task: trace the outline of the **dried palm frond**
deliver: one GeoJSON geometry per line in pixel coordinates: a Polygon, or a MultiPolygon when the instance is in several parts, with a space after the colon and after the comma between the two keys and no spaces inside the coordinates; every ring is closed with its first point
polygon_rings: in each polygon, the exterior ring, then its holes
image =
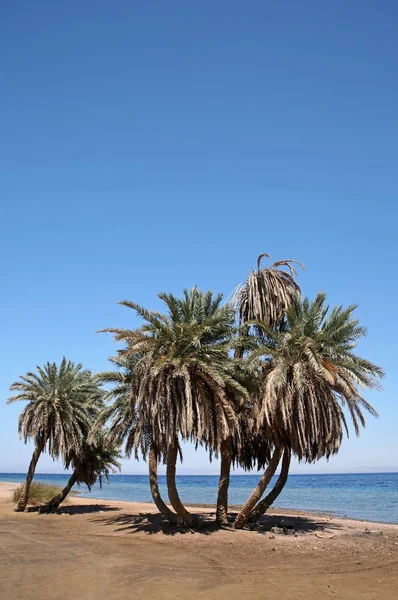
{"type": "Polygon", "coordinates": [[[130,301],[120,303],[133,309],[143,318],[144,324],[135,330],[121,329],[105,329],[113,334],[116,341],[123,341],[125,346],[118,355],[134,362],[131,390],[131,400],[134,405],[135,425],[129,429],[128,450],[142,448],[143,430],[150,436],[151,442],[160,454],[174,442],[177,434],[184,440],[204,445],[216,451],[222,440],[237,426],[231,397],[242,397],[248,394],[235,375],[235,361],[231,356],[235,333],[235,312],[231,305],[221,305],[222,296],[194,289],[184,291],[183,298],[179,299],[170,294],[160,294],[159,298],[165,303],[168,311],[165,315],[153,311],[149,311],[130,301]]]}
{"type": "Polygon", "coordinates": [[[76,482],[86,484],[89,489],[98,481],[102,486],[102,480],[108,481],[108,477],[110,473],[114,473],[121,468],[119,461],[121,457],[120,450],[120,443],[118,439],[110,439],[105,430],[97,430],[96,434],[91,436],[89,441],[84,441],[78,452],[73,451],[68,454],[65,459],[65,469],[73,469],[76,475],[76,482]]]}
{"type": "Polygon", "coordinates": [[[366,334],[366,329],[360,326],[358,321],[353,315],[355,305],[346,308],[335,307],[328,316],[325,294],[318,294],[313,302],[297,297],[286,313],[286,318],[280,331],[268,330],[266,324],[258,324],[261,329],[267,330],[267,335],[258,340],[259,348],[253,355],[263,355],[264,378],[261,391],[261,409],[259,423],[266,428],[268,436],[271,430],[274,444],[291,447],[299,460],[313,461],[323,457],[328,458],[339,450],[344,430],[348,433],[345,410],[350,416],[357,435],[360,425],[365,426],[363,408],[376,417],[376,411],[362,396],[360,388],[380,389],[378,379],[384,376],[383,370],[369,361],[358,356],[353,352],[357,340],[366,334]]]}
{"type": "Polygon", "coordinates": [[[261,321],[269,326],[274,327],[278,325],[296,296],[300,292],[300,288],[295,279],[296,273],[295,263],[304,269],[301,263],[292,259],[277,261],[268,268],[261,268],[261,260],[265,257],[269,258],[269,254],[263,253],[257,259],[257,270],[253,270],[249,275],[246,281],[239,285],[235,292],[233,302],[238,306],[240,323],[242,325],[254,320],[261,321]],[[285,266],[287,270],[280,269],[285,266]]]}

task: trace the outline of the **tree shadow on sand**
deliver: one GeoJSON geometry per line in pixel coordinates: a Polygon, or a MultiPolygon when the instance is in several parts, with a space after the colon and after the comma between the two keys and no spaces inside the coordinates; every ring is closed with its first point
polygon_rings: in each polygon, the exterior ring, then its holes
{"type": "MultiPolygon", "coordinates": [[[[101,504],[79,505],[75,504],[73,505],[61,506],[57,509],[45,514],[58,515],[71,515],[94,514],[106,512],[119,512],[121,509],[101,504]]],[[[38,512],[40,507],[36,506],[34,507],[29,507],[27,512],[38,512]]]]}
{"type": "Polygon", "coordinates": [[[336,530],[341,530],[342,526],[336,523],[329,518],[322,515],[318,517],[315,515],[311,516],[293,515],[286,515],[264,514],[257,522],[250,527],[259,532],[271,532],[273,528],[277,528],[279,533],[286,533],[284,534],[297,533],[301,534],[336,530]]]}
{"type": "Polygon", "coordinates": [[[214,520],[214,515],[206,514],[201,514],[201,523],[199,528],[194,528],[180,527],[169,522],[160,514],[142,513],[135,515],[123,513],[125,514],[115,515],[105,519],[93,519],[92,521],[101,525],[108,526],[116,526],[115,532],[136,533],[143,532],[149,534],[161,534],[168,535],[196,533],[202,535],[210,535],[219,529],[214,520]]]}
{"type": "MultiPolygon", "coordinates": [[[[116,527],[115,532],[158,534],[170,535],[181,534],[191,534],[210,535],[219,530],[219,526],[215,522],[215,513],[204,513],[198,514],[202,520],[199,528],[180,527],[169,522],[161,514],[142,513],[138,515],[123,513],[105,518],[92,519],[92,521],[100,525],[116,527]]],[[[342,527],[324,516],[312,517],[297,515],[279,515],[269,514],[261,517],[256,524],[248,525],[247,529],[260,533],[273,532],[286,535],[297,534],[320,533],[333,530],[338,530],[342,527]]],[[[233,533],[233,524],[236,514],[230,512],[230,526],[222,528],[233,533]]]]}

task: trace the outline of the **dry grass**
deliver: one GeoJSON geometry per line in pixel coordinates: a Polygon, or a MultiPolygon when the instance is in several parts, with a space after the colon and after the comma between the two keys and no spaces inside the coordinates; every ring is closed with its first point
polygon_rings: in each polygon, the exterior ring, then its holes
{"type": "MultiPolygon", "coordinates": [[[[59,486],[37,482],[31,484],[30,492],[29,496],[28,505],[33,506],[39,506],[49,501],[61,491],[61,489],[59,486]]],[[[14,490],[12,498],[13,502],[17,503],[20,496],[23,490],[24,484],[21,484],[14,490]]],[[[68,504],[68,497],[62,504],[68,504]]]]}

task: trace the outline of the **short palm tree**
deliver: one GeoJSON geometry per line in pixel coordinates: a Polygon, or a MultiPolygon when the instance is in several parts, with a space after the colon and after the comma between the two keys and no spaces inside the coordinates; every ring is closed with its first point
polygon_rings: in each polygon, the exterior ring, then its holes
{"type": "MultiPolygon", "coordinates": [[[[241,337],[245,337],[251,328],[249,323],[260,321],[275,329],[282,320],[288,308],[300,290],[295,278],[296,274],[295,263],[304,268],[297,260],[283,260],[273,263],[269,268],[261,267],[261,262],[264,257],[270,258],[268,254],[264,253],[257,258],[257,268],[250,273],[246,281],[237,287],[234,298],[234,302],[238,309],[239,331],[241,337]]],[[[223,441],[221,448],[221,463],[218,498],[217,503],[217,520],[221,526],[228,522],[228,492],[231,466],[233,458],[233,440],[228,438],[223,441]]],[[[235,358],[242,358],[244,354],[243,347],[235,347],[235,358]]],[[[247,453],[244,448],[242,452],[247,453]]],[[[247,430],[246,425],[243,430],[247,430]]]]}
{"type": "Polygon", "coordinates": [[[70,452],[80,448],[83,438],[83,431],[88,428],[94,405],[98,407],[102,395],[98,386],[94,381],[90,372],[83,369],[81,364],[76,364],[63,358],[59,366],[55,363],[47,363],[42,367],[37,367],[37,373],[29,372],[11,385],[10,389],[18,393],[8,399],[8,404],[18,401],[26,401],[27,403],[19,418],[18,431],[20,436],[26,444],[31,439],[34,443],[34,450],[27,474],[26,482],[16,508],[17,511],[24,511],[28,501],[30,487],[40,455],[47,449],[53,459],[64,457],[70,452]]]}
{"type": "Polygon", "coordinates": [[[175,481],[177,457],[179,449],[179,435],[182,439],[205,445],[212,451],[218,451],[222,442],[236,426],[236,419],[230,399],[231,395],[246,396],[246,391],[235,377],[235,364],[230,355],[235,332],[234,326],[235,316],[233,308],[228,304],[221,306],[222,296],[194,289],[185,290],[182,300],[170,294],[160,294],[159,297],[167,306],[167,315],[149,311],[132,302],[121,302],[126,306],[134,309],[145,322],[143,326],[135,330],[115,329],[104,330],[113,333],[116,340],[126,343],[125,355],[139,357],[134,368],[133,390],[140,427],[145,425],[149,428],[151,441],[156,452],[165,454],[167,463],[167,483],[170,502],[176,513],[185,524],[192,525],[193,518],[180,501],[175,481]]]}
{"type": "Polygon", "coordinates": [[[112,386],[104,392],[103,401],[110,403],[104,406],[99,412],[96,419],[90,435],[94,435],[106,425],[106,435],[110,438],[118,440],[120,444],[126,444],[126,453],[130,455],[133,448],[132,443],[132,433],[134,430],[136,419],[136,413],[134,400],[132,394],[133,364],[129,357],[125,356],[109,357],[110,362],[116,367],[116,370],[100,372],[94,376],[98,384],[112,386]]]}
{"type": "Polygon", "coordinates": [[[267,323],[257,323],[257,330],[264,335],[259,338],[259,347],[252,357],[262,356],[264,377],[260,398],[259,427],[274,444],[274,452],[267,469],[236,519],[235,526],[241,528],[250,516],[256,518],[263,513],[280,492],[287,478],[291,453],[295,454],[299,460],[314,461],[322,457],[328,458],[339,450],[344,430],[348,433],[344,410],[349,412],[357,436],[361,426],[365,425],[363,409],[377,417],[375,409],[362,397],[360,389],[380,389],[378,379],[384,376],[382,369],[369,361],[356,355],[354,351],[358,340],[366,335],[366,330],[353,315],[356,305],[344,309],[340,306],[335,307],[330,313],[326,304],[326,295],[321,293],[312,302],[297,296],[291,307],[287,309],[285,318],[278,330],[270,328],[267,323]],[[276,469],[283,451],[285,451],[281,474],[276,487],[264,501],[257,504],[276,469]]]}
{"type": "Polygon", "coordinates": [[[170,510],[163,500],[159,491],[157,471],[160,456],[154,444],[152,444],[148,425],[137,420],[137,411],[132,389],[134,372],[134,367],[139,357],[124,355],[110,358],[111,363],[118,368],[114,371],[108,371],[97,374],[96,378],[102,384],[111,385],[110,389],[104,394],[104,399],[111,403],[100,411],[93,429],[93,433],[107,424],[107,435],[109,439],[117,439],[121,444],[125,444],[126,457],[130,457],[133,450],[137,461],[139,448],[145,460],[149,452],[149,477],[151,493],[155,504],[160,512],[171,522],[177,523],[177,515],[170,510]]]}
{"type": "Polygon", "coordinates": [[[90,443],[84,440],[78,452],[72,451],[66,456],[65,465],[66,470],[72,468],[73,472],[66,486],[62,491],[46,504],[40,507],[39,513],[47,513],[57,509],[62,502],[63,502],[75,483],[82,484],[86,484],[89,489],[99,480],[101,486],[103,478],[108,482],[108,475],[115,472],[120,469],[120,447],[117,440],[111,440],[106,436],[104,431],[100,431],[95,434],[90,443]]]}

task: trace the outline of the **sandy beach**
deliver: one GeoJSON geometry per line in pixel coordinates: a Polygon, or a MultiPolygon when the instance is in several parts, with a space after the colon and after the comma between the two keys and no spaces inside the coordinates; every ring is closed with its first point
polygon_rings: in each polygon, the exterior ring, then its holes
{"type": "MultiPolygon", "coordinates": [[[[201,600],[269,598],[287,599],[352,598],[389,600],[397,598],[398,584],[398,526],[334,518],[306,513],[275,512],[263,519],[260,531],[216,531],[209,527],[200,532],[177,531],[162,521],[152,504],[107,501],[88,498],[72,498],[71,504],[50,515],[39,515],[35,512],[15,513],[9,497],[16,484],[0,483],[0,597],[4,600],[85,600],[139,598],[185,600],[192,597],[201,600]]],[[[193,511],[202,514],[206,521],[213,513],[212,508],[193,511]]]]}

